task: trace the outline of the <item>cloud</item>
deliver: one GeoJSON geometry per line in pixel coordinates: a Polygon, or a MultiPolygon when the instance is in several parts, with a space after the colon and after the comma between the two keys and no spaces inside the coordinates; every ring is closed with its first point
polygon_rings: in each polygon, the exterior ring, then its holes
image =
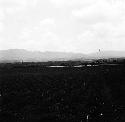
{"type": "Polygon", "coordinates": [[[0,21],[4,19],[5,16],[4,11],[1,7],[0,9],[0,21]]]}
{"type": "Polygon", "coordinates": [[[0,32],[2,32],[4,28],[4,26],[3,22],[0,22],[0,32]]]}
{"type": "Polygon", "coordinates": [[[124,18],[122,17],[125,17],[125,3],[124,1],[121,5],[121,2],[117,2],[111,3],[105,0],[101,1],[99,1],[94,4],[91,5],[87,7],[84,7],[80,9],[76,9],[72,11],[72,15],[77,18],[80,19],[82,19],[83,22],[85,22],[85,24],[94,24],[100,22],[112,22],[112,23],[120,21],[124,18]]]}
{"type": "Polygon", "coordinates": [[[66,7],[71,6],[69,7],[74,6],[82,6],[80,5],[85,6],[87,6],[92,4],[95,3],[96,0],[50,0],[51,2],[52,3],[58,7],[61,7],[68,6],[66,7]]]}
{"type": "Polygon", "coordinates": [[[2,8],[0,8],[0,32],[2,32],[4,28],[4,24],[3,21],[5,17],[5,16],[4,12],[2,8]]]}
{"type": "Polygon", "coordinates": [[[100,48],[107,50],[121,50],[125,50],[125,28],[124,30],[125,22],[125,1],[121,0],[45,0],[47,1],[39,0],[0,0],[0,25],[1,29],[0,35],[0,39],[2,39],[0,47],[3,49],[8,48],[23,48],[33,50],[65,51],[80,52],[91,52],[96,51],[100,48]]]}
{"type": "Polygon", "coordinates": [[[20,41],[14,41],[8,42],[8,45],[2,45],[8,48],[15,48],[13,49],[17,48],[22,49],[32,50],[45,51],[61,51],[61,49],[62,45],[61,47],[62,42],[55,33],[49,32],[47,33],[42,34],[44,33],[42,33],[41,37],[38,37],[34,39],[35,38],[30,38],[26,40],[23,40],[23,39],[20,41]]]}
{"type": "Polygon", "coordinates": [[[4,9],[7,14],[14,14],[15,13],[23,10],[30,6],[32,7],[36,6],[38,0],[0,0],[0,7],[4,9]]]}
{"type": "Polygon", "coordinates": [[[118,26],[114,26],[108,23],[99,23],[97,24],[92,26],[90,30],[90,28],[82,33],[78,35],[77,39],[78,41],[78,43],[76,43],[76,46],[79,47],[79,51],[91,52],[96,51],[99,49],[106,50],[124,50],[125,46],[124,47],[125,43],[125,37],[124,32],[125,34],[125,30],[123,27],[122,29],[122,24],[118,26]]]}
{"type": "Polygon", "coordinates": [[[49,33],[41,33],[41,36],[33,35],[30,34],[30,36],[26,34],[25,33],[25,38],[23,35],[23,38],[19,38],[17,42],[17,40],[11,40],[7,42],[7,46],[4,41],[0,41],[1,43],[0,48],[1,47],[1,49],[23,49],[32,50],[47,51],[56,51],[60,50],[61,43],[62,43],[58,38],[58,37],[55,33],[51,32],[47,32],[49,33]],[[2,45],[2,47],[1,46],[1,45],[2,45]]]}
{"type": "MultiPolygon", "coordinates": [[[[54,19],[52,18],[47,18],[40,20],[36,25],[22,28],[20,35],[19,35],[17,40],[18,40],[20,44],[19,47],[22,48],[26,48],[32,50],[42,50],[42,51],[46,50],[50,51],[58,49],[59,45],[61,45],[61,42],[60,42],[58,37],[56,33],[54,31],[56,24],[54,19]]],[[[18,42],[16,41],[15,41],[16,43],[18,42]]]]}
{"type": "MultiPolygon", "coordinates": [[[[77,42],[74,41],[74,46],[76,46],[78,51],[83,52],[81,51],[87,52],[91,52],[96,51],[100,48],[104,49],[105,50],[124,50],[125,48],[125,37],[124,32],[125,34],[125,29],[123,28],[125,25],[125,1],[120,1],[116,0],[114,1],[102,0],[98,1],[98,0],[96,2],[90,5],[85,7],[83,6],[79,8],[74,8],[72,11],[72,19],[77,23],[79,22],[83,29],[82,28],[80,34],[78,34],[76,38],[77,42]]],[[[78,29],[80,28],[79,26],[78,29]]]]}
{"type": "Polygon", "coordinates": [[[47,18],[43,20],[39,23],[42,25],[45,25],[50,24],[48,25],[52,24],[51,25],[54,24],[55,24],[54,19],[50,18],[47,18]]]}
{"type": "Polygon", "coordinates": [[[40,20],[35,24],[31,26],[32,25],[26,26],[28,27],[23,27],[21,30],[20,38],[22,39],[26,39],[25,40],[29,38],[32,39],[30,38],[35,38],[33,39],[37,38],[41,38],[42,35],[46,35],[47,32],[47,34],[52,31],[53,31],[56,25],[54,19],[52,18],[46,18],[41,20],[40,20]]]}

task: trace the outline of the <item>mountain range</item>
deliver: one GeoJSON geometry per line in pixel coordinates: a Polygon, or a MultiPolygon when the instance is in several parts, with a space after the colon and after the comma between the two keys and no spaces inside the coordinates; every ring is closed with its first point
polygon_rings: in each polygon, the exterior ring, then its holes
{"type": "Polygon", "coordinates": [[[7,50],[0,50],[0,62],[18,62],[22,61],[27,62],[38,62],[55,61],[62,61],[75,60],[79,60],[96,59],[113,58],[125,58],[125,51],[104,51],[98,52],[87,54],[79,53],[63,52],[52,52],[46,51],[48,52],[33,51],[29,51],[22,49],[11,49],[7,50]]]}

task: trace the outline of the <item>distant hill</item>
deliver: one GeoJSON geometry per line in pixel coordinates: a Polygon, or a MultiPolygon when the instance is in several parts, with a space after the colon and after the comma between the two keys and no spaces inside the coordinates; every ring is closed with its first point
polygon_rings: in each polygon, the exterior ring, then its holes
{"type": "Polygon", "coordinates": [[[100,51],[102,52],[97,52],[89,54],[87,55],[91,58],[97,59],[110,58],[125,58],[125,51],[100,51]]]}
{"type": "Polygon", "coordinates": [[[45,52],[33,51],[29,51],[21,49],[11,49],[7,50],[1,50],[0,53],[0,62],[17,62],[21,61],[28,62],[37,62],[52,61],[60,61],[75,60],[83,58],[87,57],[86,56],[86,55],[79,53],[74,53],[58,52],[45,52]]]}
{"type": "Polygon", "coordinates": [[[1,50],[0,53],[0,62],[22,62],[20,61],[29,62],[38,62],[55,61],[66,61],[73,60],[73,61],[80,60],[95,59],[112,58],[125,58],[125,51],[106,51],[93,53],[85,55],[86,54],[79,53],[75,53],[59,52],[47,52],[33,51],[29,51],[22,49],[11,49],[7,50],[1,50]]]}

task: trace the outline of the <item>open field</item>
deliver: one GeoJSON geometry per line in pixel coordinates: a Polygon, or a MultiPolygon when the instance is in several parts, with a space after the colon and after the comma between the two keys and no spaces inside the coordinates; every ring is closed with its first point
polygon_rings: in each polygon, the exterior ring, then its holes
{"type": "Polygon", "coordinates": [[[0,122],[50,122],[52,121],[57,122],[117,122],[125,122],[125,67],[121,65],[98,66],[96,67],[62,67],[58,68],[54,67],[42,67],[38,66],[18,67],[12,66],[15,64],[13,64],[4,67],[0,66],[0,84],[1,88],[0,99],[1,104],[0,109],[1,114],[0,117],[0,122]]]}

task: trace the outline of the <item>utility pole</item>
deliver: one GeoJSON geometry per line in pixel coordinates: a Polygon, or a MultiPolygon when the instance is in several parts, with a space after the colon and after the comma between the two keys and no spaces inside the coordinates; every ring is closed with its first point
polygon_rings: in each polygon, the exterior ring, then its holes
{"type": "Polygon", "coordinates": [[[100,48],[99,51],[100,52],[101,52],[100,48]]]}

